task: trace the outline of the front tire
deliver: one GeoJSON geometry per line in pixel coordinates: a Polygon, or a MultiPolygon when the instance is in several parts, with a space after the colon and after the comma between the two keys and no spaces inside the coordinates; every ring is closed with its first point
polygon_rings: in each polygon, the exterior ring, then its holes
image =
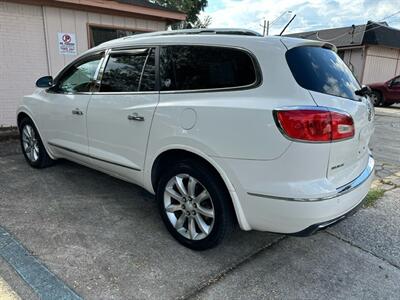
{"type": "Polygon", "coordinates": [[[44,146],[41,138],[36,128],[31,119],[25,118],[19,123],[20,136],[20,140],[22,151],[26,160],[31,167],[36,168],[44,168],[50,166],[55,162],[51,159],[46,150],[44,146]]]}
{"type": "Polygon", "coordinates": [[[373,92],[372,90],[371,96],[370,96],[372,104],[376,107],[381,106],[383,102],[383,98],[381,93],[378,91],[374,90],[373,92]]]}
{"type": "Polygon", "coordinates": [[[233,216],[230,197],[221,179],[205,165],[195,160],[187,160],[168,166],[161,176],[157,189],[156,196],[161,216],[168,230],[175,239],[183,245],[194,250],[204,250],[212,248],[219,244],[223,239],[233,228],[233,216]]]}

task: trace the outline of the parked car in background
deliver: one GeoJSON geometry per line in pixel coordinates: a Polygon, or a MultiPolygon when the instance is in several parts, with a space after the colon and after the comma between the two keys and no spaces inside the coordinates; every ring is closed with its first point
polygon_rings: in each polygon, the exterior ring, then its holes
{"type": "Polygon", "coordinates": [[[258,230],[297,235],[308,235],[339,221],[359,206],[368,192],[373,177],[374,161],[367,146],[373,131],[374,117],[372,103],[361,94],[359,83],[335,51],[335,46],[323,42],[279,37],[266,38],[248,30],[218,30],[206,29],[143,34],[107,42],[90,50],[66,67],[55,79],[44,77],[38,80],[36,92],[23,98],[17,114],[23,152],[28,163],[34,168],[44,168],[60,158],[65,158],[139,185],[155,194],[161,217],[172,236],[185,246],[198,250],[216,246],[237,222],[243,230],[258,230]]]}
{"type": "Polygon", "coordinates": [[[379,83],[374,83],[367,85],[371,88],[372,92],[370,97],[372,101],[375,106],[389,106],[395,103],[400,103],[400,75],[394,78],[385,82],[379,83]]]}

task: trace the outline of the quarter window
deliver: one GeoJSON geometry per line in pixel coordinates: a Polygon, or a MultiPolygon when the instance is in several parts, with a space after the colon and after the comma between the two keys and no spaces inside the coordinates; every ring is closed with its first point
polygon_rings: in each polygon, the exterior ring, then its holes
{"type": "Polygon", "coordinates": [[[81,60],[67,69],[61,76],[57,81],[55,91],[62,93],[73,93],[90,92],[91,87],[92,83],[95,79],[98,66],[103,57],[103,54],[99,54],[97,55],[88,57],[81,60]]]}
{"type": "Polygon", "coordinates": [[[111,53],[111,54],[102,77],[100,92],[126,92],[149,91],[154,91],[155,85],[155,60],[154,49],[137,49],[120,52],[111,53]]]}
{"type": "Polygon", "coordinates": [[[350,70],[340,57],[332,50],[319,47],[303,46],[291,49],[286,52],[286,58],[291,71],[295,79],[300,86],[306,89],[317,92],[349,99],[356,100],[360,99],[354,92],[360,88],[359,83],[350,70]]]}
{"type": "Polygon", "coordinates": [[[249,54],[241,50],[221,47],[199,46],[168,46],[161,47],[160,58],[160,67],[161,89],[165,91],[172,90],[198,90],[228,88],[242,87],[251,85],[256,83],[257,79],[255,66],[252,59],[249,54]]]}

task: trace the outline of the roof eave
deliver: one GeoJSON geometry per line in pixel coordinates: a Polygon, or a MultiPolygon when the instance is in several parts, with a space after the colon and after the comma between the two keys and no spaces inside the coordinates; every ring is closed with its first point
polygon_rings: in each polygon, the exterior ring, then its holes
{"type": "Polygon", "coordinates": [[[150,8],[137,5],[128,4],[122,3],[116,1],[96,0],[54,0],[55,2],[87,6],[88,7],[100,8],[108,10],[117,11],[122,11],[126,13],[131,13],[137,15],[143,15],[162,18],[163,19],[173,21],[182,21],[186,19],[186,14],[180,12],[176,12],[156,9],[157,8],[150,8]]]}

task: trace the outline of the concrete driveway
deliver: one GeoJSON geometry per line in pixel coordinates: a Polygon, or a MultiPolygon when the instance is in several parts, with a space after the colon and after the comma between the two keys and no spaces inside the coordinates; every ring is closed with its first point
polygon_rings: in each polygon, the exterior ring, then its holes
{"type": "Polygon", "coordinates": [[[171,299],[181,298],[214,299],[305,298],[309,299],[332,298],[398,299],[400,294],[400,175],[400,115],[378,112],[376,133],[372,142],[378,161],[379,176],[383,178],[390,176],[393,184],[375,206],[363,209],[350,218],[325,231],[308,238],[296,238],[267,233],[235,231],[231,238],[218,248],[204,252],[194,252],[180,246],[168,234],[159,218],[153,197],[141,189],[103,174],[63,160],[52,168],[37,170],[28,167],[21,155],[14,152],[17,147],[13,142],[0,144],[0,300],[3,282],[22,299],[48,298],[91,299],[171,299]]]}

